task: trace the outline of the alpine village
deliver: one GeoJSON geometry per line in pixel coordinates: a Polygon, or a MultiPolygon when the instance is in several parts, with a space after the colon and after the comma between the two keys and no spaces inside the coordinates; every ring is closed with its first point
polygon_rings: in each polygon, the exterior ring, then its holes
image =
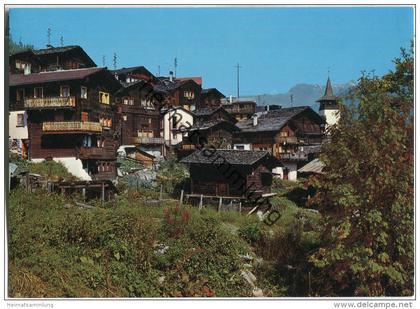
{"type": "Polygon", "coordinates": [[[403,54],[394,71],[380,78],[362,77],[351,97],[337,96],[328,73],[322,96],[304,106],[257,105],[255,98],[227,95],[205,83],[205,76],[177,76],[175,70],[158,77],[140,63],[136,66],[110,69],[98,66],[81,46],[48,46],[44,49],[23,49],[10,54],[8,61],[9,215],[8,220],[9,240],[9,296],[14,297],[187,297],[358,296],[413,295],[412,267],[413,155],[412,127],[401,117],[412,117],[412,113],[396,102],[413,103],[396,90],[379,93],[383,101],[368,109],[359,104],[354,113],[349,101],[375,101],[375,93],[365,93],[366,87],[385,80],[396,85],[399,74],[406,74],[404,89],[412,89],[413,71],[410,55],[403,54]],[[391,127],[401,136],[393,141],[388,116],[402,125],[391,127]],[[366,121],[383,123],[369,129],[366,121]],[[380,208],[370,208],[374,200],[380,208]],[[382,138],[389,141],[377,145],[382,138]]]}

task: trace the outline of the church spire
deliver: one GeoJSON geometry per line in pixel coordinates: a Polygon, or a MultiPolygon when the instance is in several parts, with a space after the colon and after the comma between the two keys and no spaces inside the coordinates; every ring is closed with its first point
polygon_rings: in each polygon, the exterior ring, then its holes
{"type": "Polygon", "coordinates": [[[331,83],[330,78],[328,77],[326,85],[325,92],[324,96],[333,97],[333,91],[331,83]]]}
{"type": "Polygon", "coordinates": [[[339,98],[336,96],[334,96],[332,85],[329,75],[328,77],[325,89],[324,95],[316,101],[320,104],[319,111],[320,115],[324,117],[326,122],[327,127],[336,124],[340,116],[339,111],[339,98]]]}

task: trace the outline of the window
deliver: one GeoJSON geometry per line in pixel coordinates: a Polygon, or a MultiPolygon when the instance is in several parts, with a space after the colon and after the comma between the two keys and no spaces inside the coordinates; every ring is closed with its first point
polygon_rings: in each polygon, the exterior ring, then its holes
{"type": "Polygon", "coordinates": [[[60,97],[69,97],[70,95],[70,87],[68,86],[60,86],[60,97]]]}
{"type": "Polygon", "coordinates": [[[281,137],[288,137],[288,132],[286,131],[281,131],[280,134],[281,137]]]}
{"type": "Polygon", "coordinates": [[[24,100],[25,94],[25,90],[21,88],[22,89],[17,89],[16,92],[16,99],[17,101],[21,101],[24,100]]]}
{"type": "Polygon", "coordinates": [[[99,94],[99,102],[103,104],[109,104],[110,100],[109,97],[109,93],[103,92],[100,91],[99,94]]]}
{"type": "Polygon", "coordinates": [[[87,122],[88,120],[88,112],[82,112],[81,115],[81,119],[83,122],[87,122]]]}
{"type": "Polygon", "coordinates": [[[34,90],[34,98],[42,98],[43,96],[43,87],[35,87],[34,90]]]}
{"type": "Polygon", "coordinates": [[[123,115],[123,120],[126,121],[127,121],[127,115],[123,115]]]}
{"type": "Polygon", "coordinates": [[[81,98],[86,99],[87,99],[87,87],[82,86],[81,89],[81,98]]]}
{"type": "Polygon", "coordinates": [[[130,106],[134,105],[134,99],[130,97],[125,97],[123,100],[123,104],[126,105],[132,105],[130,106]]]}
{"type": "Polygon", "coordinates": [[[18,114],[17,115],[17,123],[16,127],[24,127],[24,114],[22,113],[18,114]]]}
{"type": "Polygon", "coordinates": [[[195,96],[194,92],[190,91],[184,91],[184,97],[191,100],[195,98],[195,96]]]}

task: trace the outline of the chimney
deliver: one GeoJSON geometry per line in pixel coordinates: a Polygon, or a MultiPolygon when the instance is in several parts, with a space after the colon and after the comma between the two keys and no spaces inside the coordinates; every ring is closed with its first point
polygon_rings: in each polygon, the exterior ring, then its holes
{"type": "Polygon", "coordinates": [[[172,83],[173,79],[173,71],[170,71],[169,74],[170,75],[169,78],[172,83]]]}
{"type": "Polygon", "coordinates": [[[270,105],[267,105],[266,108],[267,111],[270,111],[270,105]]]}
{"type": "Polygon", "coordinates": [[[253,126],[257,126],[258,124],[258,116],[254,115],[253,118],[253,126]]]}

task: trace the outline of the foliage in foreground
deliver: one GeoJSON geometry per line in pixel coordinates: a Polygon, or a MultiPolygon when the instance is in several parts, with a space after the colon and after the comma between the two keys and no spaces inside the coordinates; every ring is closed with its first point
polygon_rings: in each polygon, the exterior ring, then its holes
{"type": "Polygon", "coordinates": [[[247,248],[246,244],[223,228],[219,219],[211,214],[196,214],[196,210],[185,208],[180,212],[189,214],[179,221],[167,220],[164,215],[164,209],[141,205],[120,197],[112,207],[103,208],[97,207],[90,209],[64,208],[63,205],[70,202],[64,196],[38,191],[32,194],[29,199],[24,191],[18,189],[12,191],[10,199],[9,218],[9,296],[14,297],[142,297],[173,296],[248,296],[251,290],[240,275],[241,261],[239,255],[245,253],[247,248]],[[174,227],[167,224],[182,224],[182,228],[173,233],[174,227]]]}
{"type": "Polygon", "coordinates": [[[413,54],[403,51],[402,58],[395,60],[395,70],[381,78],[362,75],[353,97],[359,104],[343,111],[338,127],[333,128],[331,143],[327,144],[321,158],[325,163],[325,177],[313,182],[319,193],[313,201],[319,208],[325,219],[323,242],[320,248],[309,259],[319,271],[317,288],[318,295],[377,296],[407,296],[413,294],[413,235],[414,224],[413,213],[413,77],[413,54]]]}
{"type": "Polygon", "coordinates": [[[44,161],[36,163],[21,159],[19,155],[9,152],[9,162],[13,163],[23,170],[27,170],[28,172],[38,174],[46,178],[50,177],[56,180],[60,179],[71,180],[76,180],[77,178],[68,171],[64,165],[59,162],[51,161],[44,161]]]}

